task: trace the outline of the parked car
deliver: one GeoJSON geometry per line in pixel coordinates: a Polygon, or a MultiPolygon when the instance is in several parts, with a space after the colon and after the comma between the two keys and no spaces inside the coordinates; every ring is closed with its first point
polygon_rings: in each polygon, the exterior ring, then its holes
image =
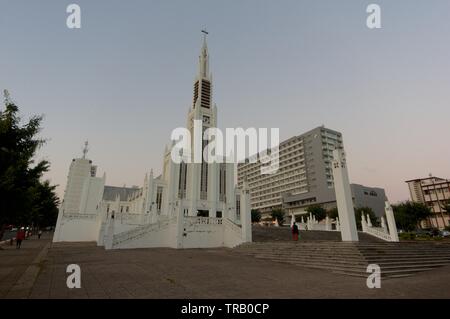
{"type": "Polygon", "coordinates": [[[446,230],[442,230],[444,231],[440,231],[440,236],[443,237],[450,237],[450,231],[446,230]]]}
{"type": "Polygon", "coordinates": [[[415,232],[416,233],[416,237],[428,237],[426,236],[432,237],[436,237],[440,236],[440,232],[438,229],[434,228],[429,228],[431,229],[420,229],[415,232]]]}

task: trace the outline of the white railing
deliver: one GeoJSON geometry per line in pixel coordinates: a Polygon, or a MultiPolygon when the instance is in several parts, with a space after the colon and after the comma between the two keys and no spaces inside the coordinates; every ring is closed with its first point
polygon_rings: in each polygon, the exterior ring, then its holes
{"type": "Polygon", "coordinates": [[[387,241],[391,241],[391,236],[387,233],[385,232],[383,228],[377,227],[367,227],[365,232],[383,240],[387,241]]]}
{"type": "Polygon", "coordinates": [[[133,229],[120,233],[113,235],[113,247],[115,246],[131,240],[135,240],[140,238],[152,231],[158,230],[166,228],[171,224],[177,220],[177,216],[170,219],[161,220],[155,223],[143,225],[133,229]]]}
{"type": "Polygon", "coordinates": [[[230,228],[237,236],[242,237],[242,227],[234,222],[227,218],[223,219],[225,227],[230,228]]]}
{"type": "Polygon", "coordinates": [[[96,219],[98,215],[96,213],[92,214],[88,214],[74,213],[64,213],[63,216],[64,218],[69,219],[96,219]]]}
{"type": "Polygon", "coordinates": [[[222,225],[223,220],[222,218],[204,217],[185,217],[184,219],[186,224],[190,226],[195,225],[222,225]]]}
{"type": "Polygon", "coordinates": [[[130,213],[116,213],[115,219],[128,220],[138,218],[142,216],[142,214],[130,213]]]}

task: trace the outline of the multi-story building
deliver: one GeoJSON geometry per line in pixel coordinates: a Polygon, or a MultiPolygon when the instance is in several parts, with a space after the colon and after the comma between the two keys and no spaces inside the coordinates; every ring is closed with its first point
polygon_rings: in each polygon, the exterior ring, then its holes
{"type": "MultiPolygon", "coordinates": [[[[308,207],[312,205],[319,205],[328,210],[337,207],[335,193],[326,198],[324,197],[317,197],[318,193],[309,193],[294,195],[287,193],[283,195],[283,210],[290,215],[292,214],[299,215],[305,214],[308,207]]],[[[383,216],[385,212],[385,202],[387,199],[384,188],[370,187],[357,184],[350,184],[354,208],[369,208],[379,217],[383,216]]]]}
{"type": "Polygon", "coordinates": [[[426,178],[416,179],[405,181],[408,185],[412,201],[425,204],[430,207],[433,214],[434,215],[422,223],[422,227],[436,227],[442,229],[450,225],[450,214],[444,209],[450,202],[450,180],[436,177],[430,176],[426,178]]]}
{"type": "Polygon", "coordinates": [[[304,198],[307,202],[313,193],[318,202],[335,201],[334,195],[332,170],[331,165],[333,157],[332,152],[337,147],[343,147],[342,134],[336,131],[320,126],[301,135],[290,138],[279,145],[279,168],[276,173],[264,175],[260,171],[262,163],[258,161],[254,163],[248,160],[244,163],[238,164],[238,185],[242,185],[245,177],[249,185],[252,205],[252,209],[257,209],[264,213],[276,208],[282,208],[284,194],[296,195],[309,194],[304,198]]]}
{"type": "MultiPolygon", "coordinates": [[[[327,209],[336,207],[336,201],[331,163],[333,159],[332,151],[337,147],[343,147],[342,133],[321,126],[298,136],[293,137],[281,143],[279,147],[279,169],[275,174],[263,175],[260,170],[262,164],[260,162],[252,163],[249,159],[244,163],[238,164],[238,185],[242,185],[243,181],[247,179],[250,189],[252,209],[258,209],[262,214],[269,213],[272,209],[281,208],[289,214],[304,214],[307,207],[313,205],[320,205],[327,209]]],[[[351,183],[352,194],[355,207],[370,207],[379,216],[383,216],[386,197],[384,189],[369,187],[351,183]]]]}

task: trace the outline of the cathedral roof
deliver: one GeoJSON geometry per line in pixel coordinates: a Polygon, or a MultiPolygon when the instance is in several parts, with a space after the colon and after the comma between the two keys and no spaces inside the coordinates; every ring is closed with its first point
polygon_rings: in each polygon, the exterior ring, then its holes
{"type": "Polygon", "coordinates": [[[136,187],[124,187],[108,186],[104,186],[103,200],[110,201],[115,201],[118,194],[120,196],[120,200],[123,201],[127,201],[129,197],[137,191],[140,189],[136,187]]]}

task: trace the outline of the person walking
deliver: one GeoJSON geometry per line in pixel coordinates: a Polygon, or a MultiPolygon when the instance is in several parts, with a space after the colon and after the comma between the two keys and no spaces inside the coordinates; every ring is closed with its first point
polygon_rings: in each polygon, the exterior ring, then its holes
{"type": "Polygon", "coordinates": [[[38,238],[39,240],[42,234],[42,230],[39,230],[38,233],[38,238]]]}
{"type": "Polygon", "coordinates": [[[294,241],[298,241],[299,234],[299,230],[298,227],[294,221],[292,228],[293,239],[294,241]]]}
{"type": "Polygon", "coordinates": [[[17,231],[16,238],[16,249],[20,249],[21,248],[21,244],[22,242],[25,238],[25,233],[24,226],[17,231]]]}

